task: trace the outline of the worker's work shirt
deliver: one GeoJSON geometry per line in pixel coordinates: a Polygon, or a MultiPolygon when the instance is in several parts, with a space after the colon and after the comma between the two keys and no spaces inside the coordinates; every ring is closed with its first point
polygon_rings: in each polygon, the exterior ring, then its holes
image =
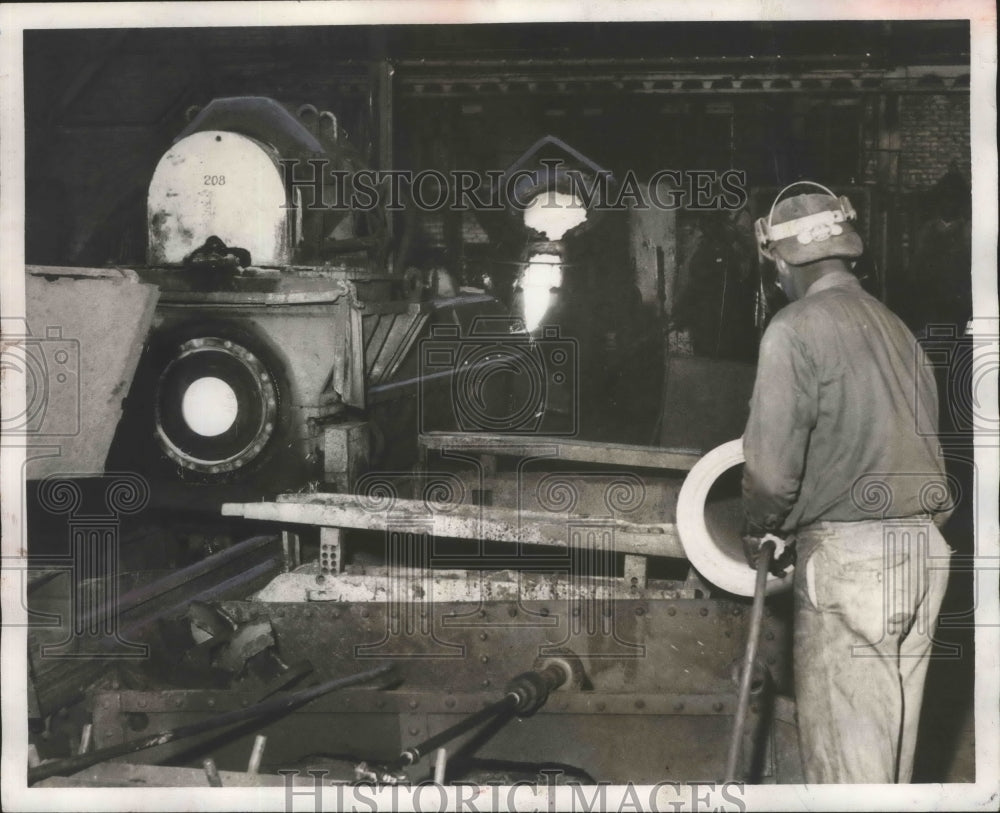
{"type": "Polygon", "coordinates": [[[779,311],[764,334],[743,446],[746,459],[743,480],[744,509],[751,529],[789,532],[818,521],[840,522],[936,514],[940,522],[952,508],[938,437],[920,431],[938,425],[938,401],[934,375],[913,335],[899,318],[866,291],[849,271],[826,273],[809,287],[804,297],[779,311]]]}

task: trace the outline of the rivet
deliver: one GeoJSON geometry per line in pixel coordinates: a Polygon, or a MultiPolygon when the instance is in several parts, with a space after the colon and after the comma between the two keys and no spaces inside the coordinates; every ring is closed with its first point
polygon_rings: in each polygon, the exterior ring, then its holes
{"type": "Polygon", "coordinates": [[[479,616],[480,618],[484,618],[488,615],[485,609],[481,609],[479,612],[479,616]]]}
{"type": "Polygon", "coordinates": [[[713,710],[717,712],[721,712],[723,710],[724,706],[722,702],[717,702],[713,704],[713,710]]]}
{"type": "Polygon", "coordinates": [[[104,708],[110,708],[110,701],[108,700],[103,700],[100,705],[104,708]]]}
{"type": "Polygon", "coordinates": [[[707,607],[703,607],[699,610],[699,614],[703,617],[707,616],[709,613],[709,611],[707,607]]]}
{"type": "Polygon", "coordinates": [[[409,730],[409,734],[414,736],[418,734],[419,733],[419,729],[415,727],[410,727],[409,730]]]}
{"type": "Polygon", "coordinates": [[[448,697],[450,698],[446,698],[445,702],[445,706],[448,708],[454,708],[456,702],[454,698],[448,697]]]}
{"type": "Polygon", "coordinates": [[[414,709],[418,708],[419,704],[418,700],[412,699],[408,702],[408,705],[410,709],[414,709]]]}
{"type": "Polygon", "coordinates": [[[248,707],[249,705],[249,700],[245,698],[241,700],[241,706],[244,707],[248,707]]]}
{"type": "Polygon", "coordinates": [[[333,610],[331,614],[332,618],[335,619],[339,619],[341,613],[337,610],[333,610]]]}
{"type": "Polygon", "coordinates": [[[645,611],[646,610],[642,607],[636,607],[635,610],[635,615],[640,617],[644,615],[645,611]]]}
{"type": "Polygon", "coordinates": [[[143,697],[142,697],[138,699],[138,706],[141,708],[145,708],[147,705],[147,699],[143,697]]]}
{"type": "Polygon", "coordinates": [[[765,634],[765,639],[769,641],[773,641],[775,637],[774,633],[771,631],[767,631],[765,634]]]}
{"type": "Polygon", "coordinates": [[[368,618],[370,617],[370,613],[368,609],[362,609],[360,613],[361,617],[364,618],[368,618]]]}
{"type": "Polygon", "coordinates": [[[637,709],[641,709],[645,707],[645,702],[641,699],[637,699],[634,704],[637,709]]]}
{"type": "Polygon", "coordinates": [[[541,616],[546,617],[549,615],[549,611],[547,607],[542,607],[539,612],[541,616]]]}
{"type": "Polygon", "coordinates": [[[670,616],[675,616],[676,614],[676,608],[670,606],[667,610],[667,614],[670,616]]]}
{"type": "Polygon", "coordinates": [[[518,613],[517,608],[513,606],[509,607],[507,612],[510,617],[516,617],[518,613]]]}
{"type": "Polygon", "coordinates": [[[178,697],[174,698],[174,704],[176,707],[180,707],[182,705],[183,701],[181,697],[178,697]]]}
{"type": "Polygon", "coordinates": [[[679,701],[674,704],[673,709],[678,712],[683,711],[685,707],[684,703],[680,701],[679,701]]]}
{"type": "Polygon", "coordinates": [[[484,654],[480,658],[481,663],[485,664],[489,662],[489,656],[484,654]]]}
{"type": "Polygon", "coordinates": [[[581,612],[579,607],[573,607],[571,612],[573,617],[579,617],[581,612]]]}
{"type": "Polygon", "coordinates": [[[482,641],[486,641],[488,638],[488,634],[484,632],[479,634],[479,639],[482,641]]]}
{"type": "Polygon", "coordinates": [[[606,704],[603,702],[599,702],[596,706],[597,710],[603,712],[606,708],[606,704]]]}
{"type": "Polygon", "coordinates": [[[207,704],[210,708],[215,706],[216,702],[214,698],[210,698],[207,700],[207,704]]]}
{"type": "Polygon", "coordinates": [[[484,679],[481,684],[484,688],[490,686],[492,682],[488,679],[484,679]]]}
{"type": "Polygon", "coordinates": [[[741,617],[743,613],[743,609],[741,607],[737,607],[733,609],[732,614],[737,617],[741,617]]]}

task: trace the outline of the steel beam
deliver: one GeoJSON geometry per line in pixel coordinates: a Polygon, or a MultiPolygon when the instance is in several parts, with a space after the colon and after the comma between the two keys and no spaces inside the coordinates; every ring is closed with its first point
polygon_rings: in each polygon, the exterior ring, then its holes
{"type": "Polygon", "coordinates": [[[537,448],[559,460],[631,467],[686,471],[690,470],[705,452],[699,449],[669,448],[540,436],[516,436],[499,434],[452,432],[431,432],[420,435],[419,442],[426,449],[482,452],[494,455],[524,455],[526,447],[537,448]]]}
{"type": "Polygon", "coordinates": [[[421,500],[396,499],[388,510],[377,510],[365,505],[363,497],[347,494],[284,494],[275,502],[225,503],[222,507],[223,516],[241,516],[248,519],[333,528],[350,528],[380,531],[401,531],[414,524],[438,537],[566,547],[587,547],[590,543],[588,530],[607,534],[614,551],[620,553],[678,558],[686,558],[674,523],[639,524],[613,519],[594,520],[583,516],[530,511],[501,507],[446,504],[439,510],[421,500]]]}

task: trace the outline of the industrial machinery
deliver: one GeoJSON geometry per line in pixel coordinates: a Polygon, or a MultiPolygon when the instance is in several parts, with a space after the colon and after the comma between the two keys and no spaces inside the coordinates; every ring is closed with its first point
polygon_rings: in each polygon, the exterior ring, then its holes
{"type": "MultiPolygon", "coordinates": [[[[90,613],[36,633],[30,642],[76,657],[65,669],[33,659],[35,714],[50,732],[61,708],[85,724],[86,736],[69,737],[74,755],[42,752],[28,779],[43,784],[126,784],[140,774],[151,784],[269,784],[279,771],[325,770],[333,780],[374,782],[487,781],[535,780],[542,771],[568,782],[721,780],[736,707],[754,573],[731,579],[711,562],[727,558],[740,519],[731,461],[705,476],[701,448],[665,448],[581,440],[545,414],[547,386],[574,381],[573,347],[544,327],[529,336],[485,293],[425,300],[385,267],[387,223],[376,215],[310,207],[282,161],[328,161],[348,171],[361,165],[326,113],[314,131],[269,99],[218,100],[195,117],[157,166],[149,192],[149,265],[136,274],[160,290],[151,332],[125,407],[107,470],[142,473],[149,498],[242,520],[255,534],[171,574],[90,597],[81,581],[73,598],[90,613]],[[698,486],[678,502],[688,474],[698,486]]],[[[790,689],[789,630],[778,597],[765,615],[738,775],[749,782],[792,782],[800,776],[790,689]]],[[[50,476],[39,484],[39,499],[56,506],[67,482],[50,476]]],[[[43,586],[33,595],[35,608],[51,608],[43,586]]]]}
{"type": "Polygon", "coordinates": [[[470,294],[434,300],[415,297],[411,278],[387,271],[387,223],[380,207],[362,211],[334,205],[332,185],[321,186],[330,173],[354,173],[365,166],[330,113],[303,107],[298,118],[269,98],[216,99],[197,115],[159,162],[150,182],[148,201],[148,266],[136,270],[142,279],[160,287],[155,322],[129,396],[111,467],[141,472],[156,483],[155,500],[218,506],[219,488],[176,488],[177,484],[228,485],[230,494],[272,493],[326,481],[343,490],[362,462],[391,466],[406,465],[416,452],[418,395],[431,403],[435,383],[422,387],[418,343],[439,323],[468,334],[476,317],[505,313],[491,296],[470,294]],[[298,183],[306,170],[318,181],[314,187],[298,183]]]}

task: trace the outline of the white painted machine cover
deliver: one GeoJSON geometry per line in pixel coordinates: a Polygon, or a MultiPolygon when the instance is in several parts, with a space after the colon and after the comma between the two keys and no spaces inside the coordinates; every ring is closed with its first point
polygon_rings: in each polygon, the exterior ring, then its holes
{"type": "Polygon", "coordinates": [[[211,236],[219,237],[227,247],[246,249],[250,254],[252,264],[258,266],[281,266],[289,263],[291,256],[291,214],[280,168],[271,149],[259,141],[237,133],[220,131],[201,131],[181,139],[160,159],[150,184],[147,202],[148,248],[147,257],[149,264],[178,264],[211,236]]]}

